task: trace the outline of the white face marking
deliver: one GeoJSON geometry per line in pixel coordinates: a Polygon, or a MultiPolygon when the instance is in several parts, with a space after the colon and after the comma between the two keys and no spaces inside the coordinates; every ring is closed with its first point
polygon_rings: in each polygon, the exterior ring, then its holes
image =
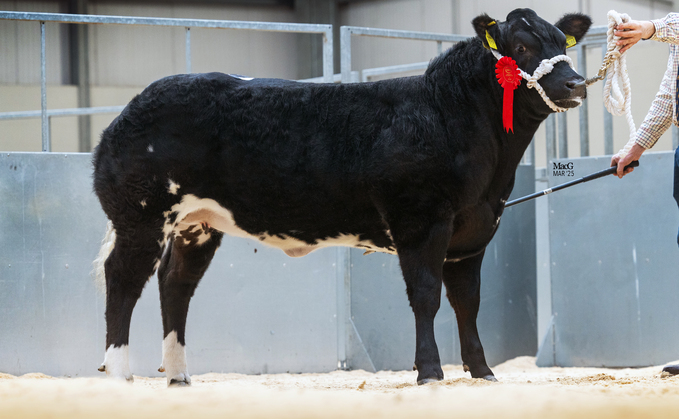
{"type": "Polygon", "coordinates": [[[140,203],[143,209],[144,208],[145,208],[147,204],[146,201],[147,200],[143,200],[141,201],[140,202],[140,203]]]}
{"type": "Polygon", "coordinates": [[[521,19],[530,27],[531,26],[529,22],[524,18],[521,19]]]}
{"type": "Polygon", "coordinates": [[[153,145],[149,144],[147,148],[147,150],[150,154],[151,153],[155,150],[154,149],[153,145]]]}
{"type": "Polygon", "coordinates": [[[177,191],[180,187],[180,185],[176,183],[171,179],[169,179],[168,182],[168,193],[176,195],[177,193],[177,191]]]}
{"type": "Polygon", "coordinates": [[[168,386],[173,379],[180,382],[185,382],[189,385],[191,381],[187,370],[185,350],[185,347],[177,341],[177,331],[172,331],[167,335],[163,341],[163,346],[162,350],[163,356],[161,368],[165,370],[168,386]]]}
{"type": "Polygon", "coordinates": [[[112,345],[110,345],[106,352],[104,361],[102,365],[105,366],[105,370],[107,377],[117,379],[123,379],[129,382],[133,382],[133,377],[129,367],[129,345],[124,345],[117,348],[112,345]]]}
{"type": "MultiPolygon", "coordinates": [[[[172,206],[171,210],[164,213],[165,221],[163,233],[166,238],[174,232],[175,237],[181,237],[181,231],[191,230],[194,225],[205,222],[211,227],[228,235],[256,240],[269,246],[279,248],[292,257],[301,257],[321,247],[341,246],[356,247],[392,254],[397,254],[394,250],[379,248],[369,241],[361,241],[358,236],[342,234],[338,236],[318,240],[317,244],[311,245],[305,242],[285,234],[280,235],[272,235],[265,233],[258,235],[253,235],[238,227],[231,212],[212,199],[198,198],[191,194],[183,195],[181,202],[172,206]],[[172,213],[176,213],[175,224],[171,223],[169,218],[172,213]]],[[[209,233],[199,236],[199,244],[204,243],[210,237],[209,233]]],[[[385,232],[389,235],[389,231],[385,232]]]]}

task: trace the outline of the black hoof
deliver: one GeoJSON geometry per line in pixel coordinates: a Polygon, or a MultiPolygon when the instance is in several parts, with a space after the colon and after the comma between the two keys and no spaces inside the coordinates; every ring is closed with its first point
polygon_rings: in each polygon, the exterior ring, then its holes
{"type": "Polygon", "coordinates": [[[663,368],[663,372],[665,372],[671,375],[675,375],[679,374],[679,364],[674,364],[676,365],[669,365],[663,368]]]}
{"type": "Polygon", "coordinates": [[[192,384],[190,382],[177,380],[176,379],[172,379],[169,384],[168,387],[184,387],[189,386],[192,384]]]}
{"type": "Polygon", "coordinates": [[[441,381],[440,379],[436,378],[423,378],[425,379],[418,380],[417,383],[419,385],[423,385],[436,382],[441,381]]]}
{"type": "Polygon", "coordinates": [[[492,382],[498,382],[494,375],[490,374],[491,375],[487,375],[481,378],[484,378],[482,379],[492,382]]]}

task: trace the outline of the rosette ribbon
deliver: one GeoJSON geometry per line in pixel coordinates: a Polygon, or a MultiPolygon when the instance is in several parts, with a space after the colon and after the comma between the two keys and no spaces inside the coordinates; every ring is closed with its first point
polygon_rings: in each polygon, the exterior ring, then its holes
{"type": "Polygon", "coordinates": [[[513,131],[513,106],[514,90],[521,84],[521,73],[515,61],[511,57],[505,56],[498,60],[495,72],[499,83],[504,90],[503,99],[503,127],[505,128],[506,132],[513,131]]]}

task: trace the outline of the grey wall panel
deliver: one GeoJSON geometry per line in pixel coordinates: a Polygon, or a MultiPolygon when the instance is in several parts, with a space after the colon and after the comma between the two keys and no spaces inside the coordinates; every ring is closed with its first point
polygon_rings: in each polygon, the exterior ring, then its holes
{"type": "MultiPolygon", "coordinates": [[[[494,365],[520,355],[534,355],[537,348],[535,237],[535,207],[532,201],[507,209],[502,219],[498,232],[488,247],[482,268],[481,303],[478,321],[478,328],[489,364],[494,365]]],[[[415,353],[415,334],[414,317],[408,301],[397,257],[392,255],[374,254],[363,256],[361,250],[351,250],[351,317],[363,343],[376,369],[406,369],[412,367],[415,353]]],[[[442,363],[461,363],[457,324],[454,312],[444,295],[435,323],[435,332],[442,363]]],[[[534,192],[534,166],[521,166],[517,171],[517,179],[512,199],[534,192]]]]}
{"type": "MultiPolygon", "coordinates": [[[[105,229],[106,219],[91,189],[90,154],[59,154],[5,153],[0,156],[0,327],[0,371],[16,374],[38,371],[52,375],[95,375],[105,350],[104,298],[97,293],[89,273],[105,229]]],[[[226,371],[243,373],[329,371],[337,366],[336,273],[337,253],[332,249],[315,252],[303,259],[291,259],[276,249],[264,248],[257,242],[226,237],[192,302],[187,325],[187,353],[190,372],[226,371]]],[[[147,286],[134,312],[130,340],[131,367],[135,374],[156,375],[161,359],[162,330],[156,277],[147,286]]]]}
{"type": "MultiPolygon", "coordinates": [[[[91,189],[90,154],[4,153],[0,157],[0,301],[0,371],[15,374],[39,371],[51,375],[94,376],[105,351],[104,296],[97,293],[89,272],[105,230],[106,219],[91,189]]],[[[285,372],[324,372],[336,369],[338,358],[338,290],[342,291],[345,252],[327,248],[296,260],[254,241],[226,237],[192,301],[187,325],[187,354],[191,373],[218,372],[264,373],[285,372]]],[[[479,326],[491,365],[516,355],[534,354],[535,331],[534,316],[535,260],[532,228],[535,211],[530,203],[507,210],[483,268],[482,299],[479,326]]],[[[414,358],[414,322],[396,256],[376,254],[364,256],[357,250],[350,252],[351,313],[354,323],[347,333],[349,366],[370,369],[410,369],[414,358]]],[[[134,374],[156,376],[161,359],[162,330],[156,277],[151,279],[135,309],[130,334],[130,362],[134,374]]],[[[436,331],[443,363],[459,362],[459,344],[453,310],[445,300],[436,320],[436,331]]],[[[533,168],[524,166],[518,170],[515,197],[531,192],[533,168]]]]}
{"type": "MultiPolygon", "coordinates": [[[[637,170],[620,180],[612,176],[567,189],[549,196],[550,249],[553,328],[550,338],[541,350],[545,354],[541,359],[542,365],[579,366],[611,366],[616,367],[656,365],[679,358],[679,337],[671,331],[679,329],[679,250],[677,246],[677,228],[679,224],[679,212],[672,196],[673,152],[645,153],[637,170]]],[[[560,162],[573,162],[576,178],[608,167],[611,157],[567,159],[560,162]]],[[[550,175],[550,186],[572,179],[554,176],[553,171],[550,175]]]]}
{"type": "MultiPolygon", "coordinates": [[[[530,201],[506,209],[495,237],[487,247],[481,273],[481,302],[478,320],[479,334],[486,353],[487,362],[491,365],[495,365],[518,356],[527,355],[533,356],[537,350],[537,288],[536,265],[535,224],[535,201],[530,201]]],[[[524,196],[534,192],[535,178],[535,167],[526,165],[518,168],[516,174],[516,182],[510,200],[524,196]]]]}

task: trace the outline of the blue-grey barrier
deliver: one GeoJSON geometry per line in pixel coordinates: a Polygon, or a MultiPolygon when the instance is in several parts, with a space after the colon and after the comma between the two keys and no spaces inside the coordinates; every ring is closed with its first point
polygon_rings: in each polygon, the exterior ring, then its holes
{"type": "MultiPolygon", "coordinates": [[[[411,367],[414,359],[414,323],[396,256],[376,254],[362,256],[362,251],[333,248],[320,250],[302,258],[289,258],[280,251],[250,240],[226,237],[192,300],[187,323],[187,358],[191,373],[220,372],[259,373],[292,372],[326,372],[341,367],[375,369],[401,369],[411,367]]],[[[90,272],[105,231],[106,218],[91,190],[91,154],[28,153],[1,153],[0,158],[0,344],[0,371],[17,375],[35,371],[55,376],[95,376],[105,351],[104,297],[96,291],[90,272]]],[[[534,205],[527,204],[509,209],[488,249],[484,267],[479,329],[490,364],[495,364],[518,355],[532,355],[536,351],[534,205]]],[[[133,314],[130,342],[131,369],[136,375],[157,376],[161,358],[162,331],[156,278],[149,282],[133,314]]],[[[437,318],[437,335],[443,363],[459,362],[459,345],[453,311],[445,301],[437,318]]],[[[518,171],[514,197],[533,191],[533,166],[521,166],[518,171]]]]}
{"type": "MultiPolygon", "coordinates": [[[[645,153],[640,162],[641,166],[621,180],[611,176],[549,195],[549,221],[552,305],[552,323],[538,354],[538,365],[628,367],[656,365],[679,359],[679,268],[679,250],[677,246],[677,229],[679,225],[679,212],[672,196],[673,168],[673,152],[645,153]]],[[[555,161],[564,167],[571,163],[576,178],[609,167],[610,157],[564,159],[555,161]]],[[[550,187],[574,178],[566,176],[568,170],[555,170],[552,162],[548,168],[550,187]]]]}

